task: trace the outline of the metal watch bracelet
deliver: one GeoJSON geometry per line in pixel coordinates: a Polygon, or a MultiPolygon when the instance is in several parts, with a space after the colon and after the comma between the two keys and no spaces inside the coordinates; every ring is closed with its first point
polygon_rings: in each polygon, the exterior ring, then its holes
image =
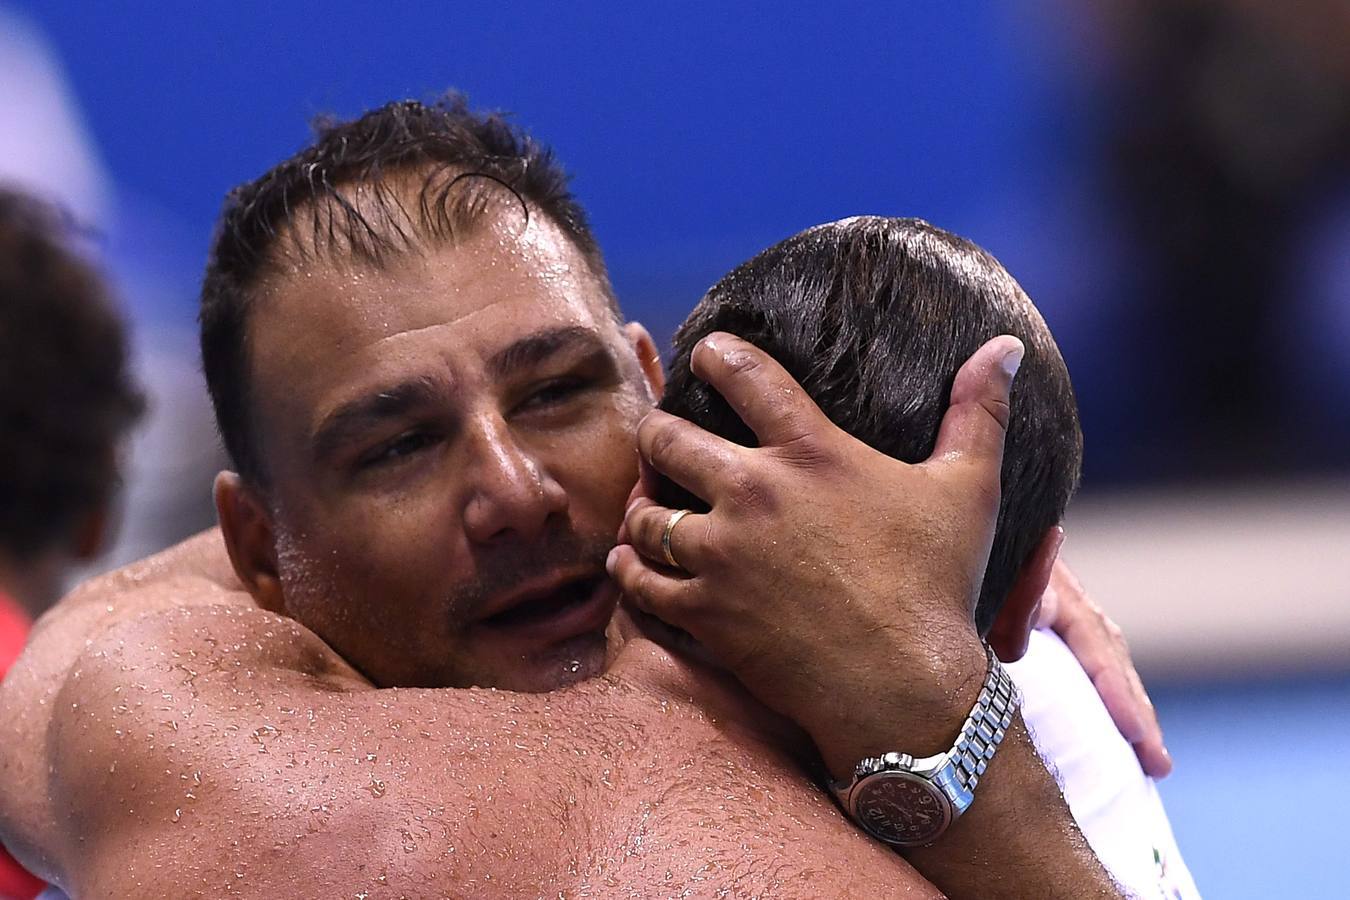
{"type": "Polygon", "coordinates": [[[989,667],[977,701],[961,727],[953,746],[946,752],[919,759],[903,753],[893,752],[859,761],[849,781],[835,781],[830,786],[846,812],[871,835],[896,846],[921,846],[933,843],[973,802],[974,792],[1009,727],[1021,700],[1017,689],[991,649],[985,646],[989,667]]]}

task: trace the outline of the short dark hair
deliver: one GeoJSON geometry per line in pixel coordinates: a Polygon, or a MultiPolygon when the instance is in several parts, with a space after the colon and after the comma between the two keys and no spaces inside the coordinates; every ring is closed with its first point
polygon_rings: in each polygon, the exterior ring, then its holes
{"type": "MultiPolygon", "coordinates": [[[[754,436],[719,394],[691,374],[688,357],[699,340],[717,330],[738,334],[777,358],[834,423],[881,452],[914,464],[930,457],[957,369],[986,341],[1000,334],[1014,334],[1026,344],[1026,355],[1014,384],[1002,476],[1002,497],[996,533],[977,611],[978,630],[986,634],[1025,560],[1048,528],[1059,522],[1081,475],[1082,440],[1075,399],[1065,364],[1043,320],[1018,284],[991,255],[968,241],[916,219],[861,217],[811,228],[767,249],[731,272],[710,289],[677,332],[662,408],[741,444],[754,447],[754,436]]],[[[707,508],[694,497],[666,481],[658,497],[666,506],[707,508]]]]}
{"type": "Polygon", "coordinates": [[[80,518],[108,502],[117,486],[117,445],[144,410],[144,400],[130,375],[125,329],[95,269],[73,249],[74,224],[67,214],[16,190],[0,187],[0,548],[24,562],[69,539],[80,518]]]}
{"type": "Polygon", "coordinates": [[[503,188],[519,203],[526,217],[537,208],[575,244],[603,287],[612,310],[617,314],[601,254],[584,212],[569,188],[569,177],[549,149],[534,140],[499,114],[472,112],[463,97],[453,93],[431,104],[408,100],[389,103],[350,121],[319,120],[314,143],[228,195],[214,236],[202,287],[200,315],[202,361],[222,440],[239,474],[253,484],[265,484],[267,475],[250,406],[248,320],[257,287],[286,257],[347,259],[378,266],[393,256],[420,250],[430,241],[452,239],[457,230],[470,228],[488,205],[494,188],[503,188]],[[387,182],[393,176],[416,181],[415,197],[404,197],[387,182]],[[364,212],[349,194],[353,188],[366,191],[364,212]]]}

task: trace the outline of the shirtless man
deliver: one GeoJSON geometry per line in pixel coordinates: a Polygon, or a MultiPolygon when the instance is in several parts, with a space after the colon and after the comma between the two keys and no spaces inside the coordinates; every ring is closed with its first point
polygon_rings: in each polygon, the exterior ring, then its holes
{"type": "MultiPolygon", "coordinates": [[[[0,831],[21,859],[75,896],[673,896],[677,895],[886,896],[951,896],[1116,896],[1018,723],[989,767],[976,803],[934,847],[903,857],[862,835],[800,770],[798,732],[727,677],[607,625],[618,596],[603,567],[638,469],[633,437],[662,385],[658,356],[642,326],[619,322],[593,240],[553,169],[498,122],[402,103],[340,128],[234,197],[204,286],[203,354],[223,434],[239,471],[218,478],[216,494],[228,564],[214,532],[85,588],[44,619],[2,694],[0,769],[6,781],[0,831]]],[[[834,611],[802,643],[772,642],[775,654],[754,655],[765,634],[725,634],[716,649],[741,679],[806,735],[835,775],[875,751],[943,749],[973,703],[987,665],[970,615],[992,539],[1007,397],[1022,345],[1006,337],[985,344],[957,375],[933,459],[914,466],[880,455],[831,425],[772,360],[734,337],[715,335],[695,349],[694,367],[759,434],[761,447],[708,475],[703,490],[731,501],[767,544],[747,563],[766,577],[735,599],[798,617],[828,597],[834,611]]],[[[637,437],[644,455],[670,470],[677,425],[649,417],[637,437]]],[[[702,637],[720,621],[717,605],[706,603],[673,617],[702,637]]]]}

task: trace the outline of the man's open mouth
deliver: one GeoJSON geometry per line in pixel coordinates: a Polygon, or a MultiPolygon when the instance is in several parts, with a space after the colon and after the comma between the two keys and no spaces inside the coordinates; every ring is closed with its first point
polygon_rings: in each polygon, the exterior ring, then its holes
{"type": "Polygon", "coordinates": [[[508,608],[479,621],[479,625],[497,632],[529,640],[560,640],[605,627],[618,597],[611,583],[602,575],[572,578],[525,593],[518,598],[510,600],[508,608]]]}

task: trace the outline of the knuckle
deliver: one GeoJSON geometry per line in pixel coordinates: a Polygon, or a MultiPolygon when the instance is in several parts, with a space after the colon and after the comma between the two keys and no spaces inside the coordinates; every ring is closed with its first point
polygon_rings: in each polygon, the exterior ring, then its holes
{"type": "Polygon", "coordinates": [[[807,430],[796,416],[787,416],[784,422],[799,435],[779,446],[780,455],[797,466],[810,469],[822,469],[829,468],[837,463],[836,453],[828,441],[822,440],[820,436],[807,430]]]}
{"type": "Polygon", "coordinates": [[[638,534],[643,525],[643,511],[645,507],[639,502],[635,502],[624,512],[623,525],[626,526],[630,533],[638,534]]]}
{"type": "Polygon", "coordinates": [[[679,611],[678,615],[683,620],[705,617],[711,608],[706,591],[697,586],[694,581],[687,581],[678,590],[678,602],[672,605],[677,606],[679,611]]]}
{"type": "Polygon", "coordinates": [[[1010,404],[1006,399],[998,398],[983,398],[980,402],[981,406],[990,417],[994,419],[1001,429],[1007,430],[1010,420],[1010,404]]]}
{"type": "Polygon", "coordinates": [[[652,548],[659,547],[663,535],[664,525],[664,518],[654,509],[649,509],[642,512],[638,526],[635,531],[645,548],[652,548]]]}
{"type": "Polygon", "coordinates": [[[638,569],[634,579],[635,584],[639,592],[649,600],[655,599],[655,594],[656,582],[654,574],[644,566],[638,569]]]}
{"type": "Polygon", "coordinates": [[[741,465],[728,472],[729,489],[727,498],[737,507],[748,510],[761,509],[770,506],[770,492],[764,480],[741,465]]]}
{"type": "Polygon", "coordinates": [[[632,583],[634,592],[647,608],[656,609],[664,606],[663,597],[659,589],[659,580],[656,574],[644,566],[640,566],[634,575],[632,583]]]}
{"type": "Polygon", "coordinates": [[[632,561],[626,553],[616,563],[612,576],[622,591],[626,594],[635,598],[639,597],[639,593],[635,578],[636,572],[632,561]]]}
{"type": "Polygon", "coordinates": [[[1123,646],[1125,643],[1125,636],[1123,631],[1117,623],[1110,618],[1103,615],[1101,617],[1101,626],[1104,633],[1111,642],[1123,646]]]}
{"type": "Polygon", "coordinates": [[[756,348],[748,342],[738,338],[732,338],[725,341],[723,349],[719,356],[721,362],[732,375],[743,377],[752,376],[762,368],[763,362],[756,348]]]}
{"type": "Polygon", "coordinates": [[[669,459],[674,455],[676,444],[678,440],[678,433],[675,426],[671,423],[661,426],[652,426],[656,429],[651,435],[649,441],[650,455],[653,461],[658,463],[669,459]]]}
{"type": "Polygon", "coordinates": [[[698,535],[699,549],[702,569],[719,570],[731,562],[732,554],[724,541],[720,540],[714,523],[709,518],[703,526],[701,531],[698,535]]]}

